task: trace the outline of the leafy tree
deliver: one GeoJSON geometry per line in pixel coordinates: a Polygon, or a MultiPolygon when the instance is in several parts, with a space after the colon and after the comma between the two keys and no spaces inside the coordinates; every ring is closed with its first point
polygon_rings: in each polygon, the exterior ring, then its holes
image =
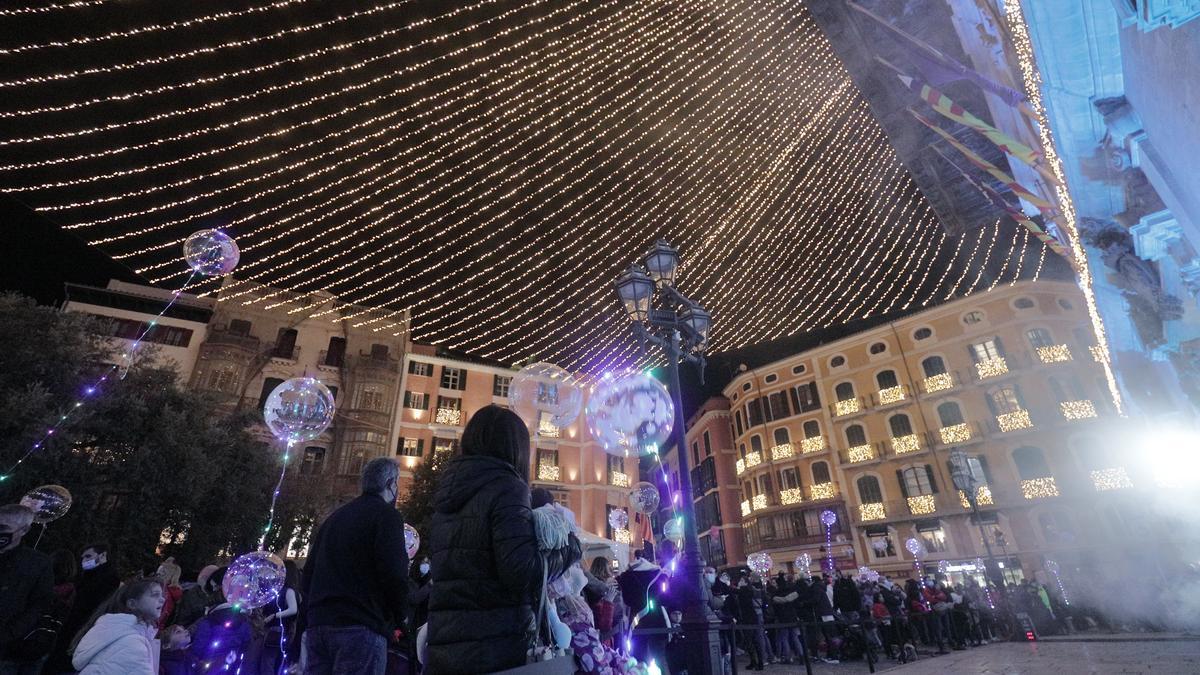
{"type": "Polygon", "coordinates": [[[405,521],[416,529],[421,539],[421,548],[418,556],[424,552],[431,532],[433,509],[433,500],[437,485],[438,469],[448,460],[452,453],[435,451],[415,468],[409,490],[400,501],[399,509],[405,521]]]}
{"type": "Polygon", "coordinates": [[[64,547],[76,551],[92,541],[107,541],[113,548],[112,558],[123,572],[154,569],[163,530],[175,534],[175,542],[164,546],[163,555],[172,555],[191,571],[221,556],[255,549],[264,524],[280,458],[250,434],[254,413],[225,414],[213,398],[178,385],[175,372],[148,366],[149,349],[124,378],[109,378],[94,394],[81,399],[84,387],[94,382],[114,359],[105,341],[96,338],[88,317],[38,306],[20,296],[0,295],[0,471],[9,469],[58,417],[85,400],[50,440],[0,482],[0,500],[16,501],[33,486],[50,483],[63,485],[74,495],[70,513],[46,528],[39,549],[48,550],[64,547]]]}

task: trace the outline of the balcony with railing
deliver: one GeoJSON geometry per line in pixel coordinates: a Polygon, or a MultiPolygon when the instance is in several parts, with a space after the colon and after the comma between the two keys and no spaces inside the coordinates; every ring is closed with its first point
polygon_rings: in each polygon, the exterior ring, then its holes
{"type": "Polygon", "coordinates": [[[1007,433],[1032,428],[1033,424],[1028,410],[1023,409],[1019,409],[1008,413],[1001,414],[996,417],[996,425],[1001,433],[1007,433]]]}
{"type": "Polygon", "coordinates": [[[915,515],[927,515],[935,512],[937,508],[936,499],[935,495],[929,494],[927,495],[919,495],[907,497],[906,502],[910,514],[915,515]]]}
{"type": "Polygon", "coordinates": [[[749,516],[752,512],[750,500],[743,500],[740,504],[741,516],[745,517],[749,516]]]}
{"type": "Polygon", "coordinates": [[[832,412],[835,417],[841,417],[856,414],[864,411],[864,407],[861,399],[857,397],[836,401],[833,406],[832,412]]]}
{"type": "MultiPolygon", "coordinates": [[[[977,505],[982,506],[994,505],[994,499],[989,485],[979,485],[976,489],[976,497],[977,505]]],[[[957,491],[961,506],[965,509],[969,509],[970,505],[964,490],[957,491]]]]}
{"type": "Polygon", "coordinates": [[[609,475],[609,484],[617,487],[628,488],[631,484],[631,480],[628,474],[618,471],[611,471],[609,475]]]}
{"type": "Polygon", "coordinates": [[[843,464],[856,464],[868,462],[881,458],[882,454],[874,444],[868,443],[851,447],[843,452],[839,452],[839,458],[843,464]]]}
{"type": "Polygon", "coordinates": [[[1070,347],[1066,344],[1053,345],[1038,347],[1036,353],[1039,361],[1043,364],[1050,364],[1068,362],[1072,361],[1072,355],[1070,347]]]}
{"type": "Polygon", "coordinates": [[[900,403],[906,400],[906,392],[901,384],[896,386],[879,390],[876,395],[879,406],[886,406],[900,403]]]}
{"type": "Polygon", "coordinates": [[[836,485],[830,481],[826,483],[812,484],[809,488],[810,499],[815,501],[820,500],[833,499],[837,497],[837,492],[836,485]]]}
{"type": "Polygon", "coordinates": [[[370,352],[360,350],[358,356],[354,358],[351,365],[357,369],[384,371],[398,374],[400,370],[400,359],[386,352],[370,352]]]}
{"type": "Polygon", "coordinates": [[[1054,478],[1050,476],[1024,480],[1020,482],[1021,490],[1023,497],[1028,500],[1061,496],[1058,487],[1054,478]]]}
{"type": "Polygon", "coordinates": [[[795,453],[794,445],[790,443],[784,443],[772,447],[770,451],[772,460],[781,460],[793,457],[795,453]]]}
{"type": "Polygon", "coordinates": [[[628,529],[616,529],[614,532],[614,541],[623,544],[632,544],[632,532],[628,529]]]}
{"type": "Polygon", "coordinates": [[[269,346],[270,351],[269,355],[272,362],[279,364],[294,364],[299,360],[301,351],[300,346],[283,344],[284,345],[273,344],[269,346]]]}
{"type": "Polygon", "coordinates": [[[970,423],[964,422],[957,424],[941,427],[938,432],[938,437],[941,444],[946,445],[959,444],[967,442],[976,436],[976,431],[970,423]]]}
{"type": "Polygon", "coordinates": [[[223,329],[214,327],[209,332],[205,340],[205,345],[214,345],[231,346],[256,353],[260,352],[261,340],[254,336],[231,332],[227,329],[223,329]]]}
{"type": "Polygon", "coordinates": [[[788,488],[780,491],[780,496],[779,501],[781,505],[792,505],[801,503],[803,500],[803,491],[799,488],[788,488]]]}
{"type": "Polygon", "coordinates": [[[922,449],[919,436],[916,434],[911,434],[904,436],[891,438],[891,442],[894,454],[899,455],[909,454],[918,452],[922,449]]]}
{"type": "Polygon", "coordinates": [[[981,361],[975,364],[976,374],[978,380],[984,380],[1001,376],[1009,373],[1009,366],[1007,360],[1003,357],[997,357],[981,361]]]}
{"type": "Polygon", "coordinates": [[[538,469],[538,480],[545,481],[561,481],[561,471],[560,467],[554,464],[545,462],[539,464],[538,469]]]}
{"type": "Polygon", "coordinates": [[[868,522],[886,519],[886,509],[883,503],[875,502],[877,503],[865,503],[859,505],[859,522],[868,522]]]}
{"type": "Polygon", "coordinates": [[[762,454],[757,451],[753,451],[747,453],[744,459],[739,459],[735,466],[737,475],[741,475],[745,470],[753,468],[761,464],[762,462],[762,454]]]}
{"type": "Polygon", "coordinates": [[[548,438],[555,439],[560,437],[561,433],[560,428],[547,420],[540,420],[537,431],[537,435],[542,438],[548,438]]]}
{"type": "Polygon", "coordinates": [[[821,436],[814,436],[802,440],[800,444],[802,454],[818,453],[826,449],[825,439],[821,436]]]}
{"type": "Polygon", "coordinates": [[[956,373],[950,371],[926,377],[920,380],[920,390],[923,395],[930,395],[944,392],[948,392],[960,386],[962,382],[961,377],[956,373]]]}
{"type": "Polygon", "coordinates": [[[755,495],[751,501],[752,510],[757,511],[765,509],[770,506],[768,495],[764,493],[764,494],[755,495]]]}
{"type": "Polygon", "coordinates": [[[1085,419],[1096,418],[1098,415],[1095,406],[1091,400],[1085,399],[1081,400],[1060,402],[1060,411],[1064,419],[1072,421],[1085,419]]]}
{"type": "Polygon", "coordinates": [[[464,418],[462,409],[446,408],[437,408],[435,415],[435,424],[446,426],[461,426],[464,418]]]}

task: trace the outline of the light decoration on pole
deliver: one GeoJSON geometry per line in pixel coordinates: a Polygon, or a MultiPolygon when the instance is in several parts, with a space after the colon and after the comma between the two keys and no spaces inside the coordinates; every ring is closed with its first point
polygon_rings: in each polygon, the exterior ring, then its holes
{"type": "Polygon", "coordinates": [[[797,556],[794,562],[794,566],[798,573],[806,576],[810,574],[812,561],[809,553],[805,552],[797,556]]]}
{"type": "Polygon", "coordinates": [[[826,561],[827,570],[831,575],[834,571],[835,567],[832,543],[832,528],[837,522],[837,514],[829,508],[821,512],[819,517],[821,522],[825,527],[825,539],[826,561]]]}
{"type": "Polygon", "coordinates": [[[986,566],[982,558],[977,557],[974,561],[975,569],[983,572],[984,580],[982,586],[990,609],[995,609],[995,604],[991,590],[991,582],[987,577],[986,566]]]}
{"type": "Polygon", "coordinates": [[[747,560],[747,565],[753,572],[761,577],[767,576],[770,572],[774,564],[770,555],[765,552],[759,552],[750,555],[747,560]]]}
{"type": "MultiPolygon", "coordinates": [[[[923,590],[927,585],[922,563],[922,559],[924,552],[924,547],[918,539],[914,537],[906,540],[905,547],[914,558],[913,566],[917,581],[921,586],[923,590]]],[[[931,609],[928,599],[922,593],[921,601],[927,611],[931,609]]]]}
{"type": "Polygon", "coordinates": [[[268,396],[263,406],[264,423],[273,436],[285,444],[279,478],[272,492],[268,520],[259,542],[259,550],[264,549],[267,538],[273,526],[277,502],[286,473],[292,450],[296,444],[313,440],[325,432],[334,419],[335,405],[333,394],[324,384],[311,377],[290,378],[276,386],[268,396]]]}
{"type": "Polygon", "coordinates": [[[1070,601],[1067,593],[1060,576],[1061,569],[1059,564],[1055,561],[1051,559],[1046,559],[1044,565],[1045,569],[1051,573],[1054,577],[1062,598],[1065,605],[1070,605],[1070,601]]]}

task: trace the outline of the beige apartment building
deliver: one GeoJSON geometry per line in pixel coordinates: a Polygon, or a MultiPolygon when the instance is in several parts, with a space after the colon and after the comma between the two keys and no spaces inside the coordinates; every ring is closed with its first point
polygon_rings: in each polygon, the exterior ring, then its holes
{"type": "Polygon", "coordinates": [[[742,564],[750,553],[769,551],[778,569],[789,569],[802,551],[812,556],[814,571],[830,551],[839,570],[862,566],[903,576],[913,570],[914,559],[904,546],[909,537],[919,539],[925,551],[922,563],[933,568],[942,559],[954,569],[984,555],[979,524],[951,480],[947,455],[953,447],[964,450],[982,484],[978,492],[983,530],[1009,575],[1032,574],[1051,555],[1064,564],[1087,566],[1120,536],[1125,502],[1133,485],[1146,482],[1137,469],[1104,444],[1105,427],[1113,414],[1108,385],[1092,355],[1094,343],[1081,294],[1072,283],[1023,282],[950,302],[738,374],[723,391],[726,403],[712,402],[698,413],[687,436],[694,461],[715,463],[700,497],[718,502],[727,565],[742,564]],[[820,512],[827,508],[839,515],[827,548],[820,512]],[[717,443],[710,457],[703,435],[717,443]],[[732,544],[741,529],[741,550],[732,544]]]}

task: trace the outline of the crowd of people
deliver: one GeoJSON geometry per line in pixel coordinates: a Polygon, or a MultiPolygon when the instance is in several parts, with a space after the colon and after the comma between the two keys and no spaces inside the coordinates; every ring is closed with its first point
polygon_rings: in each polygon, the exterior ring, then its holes
{"type": "MultiPolygon", "coordinates": [[[[285,584],[273,602],[251,611],[224,597],[226,568],[209,564],[185,585],[174,559],[164,559],[153,575],[121,579],[103,542],[47,555],[21,543],[33,524],[33,512],[21,505],[0,506],[0,675],[185,675],[220,672],[266,675],[285,674],[490,673],[550,660],[564,672],[645,673],[655,668],[680,673],[687,659],[679,626],[682,608],[669,590],[664,569],[678,560],[669,542],[639,551],[620,575],[609,557],[584,558],[575,517],[542,489],[529,489],[529,433],[518,415],[492,405],[475,414],[464,429],[460,453],[440,467],[426,556],[409,561],[397,502],[399,468],[390,458],[368,462],[361,475],[361,495],[333,512],[317,530],[302,570],[287,560],[285,584]]],[[[942,651],[988,643],[1012,608],[1051,630],[1058,621],[1054,596],[1035,582],[998,591],[970,581],[952,587],[942,578],[894,582],[886,577],[761,575],[705,569],[708,607],[727,629],[721,632],[726,660],[747,654],[752,670],[812,657],[831,662],[858,657],[868,648],[897,659],[911,658],[919,644],[942,651]]]]}

